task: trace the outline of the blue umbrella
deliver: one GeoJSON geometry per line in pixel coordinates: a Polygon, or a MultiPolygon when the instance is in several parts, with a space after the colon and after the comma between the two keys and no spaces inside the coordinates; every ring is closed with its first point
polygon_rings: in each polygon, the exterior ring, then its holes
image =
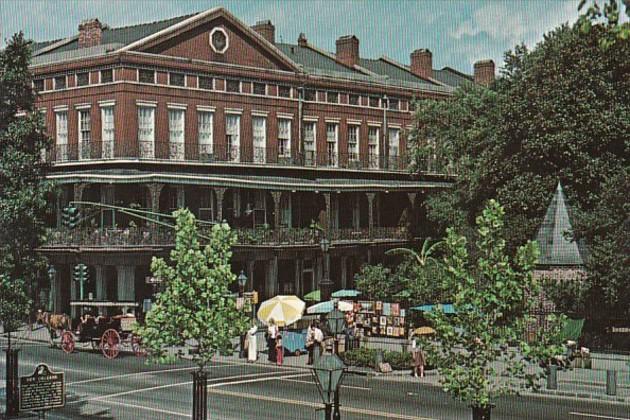
{"type": "Polygon", "coordinates": [[[332,295],[333,298],[339,298],[356,297],[360,295],[362,293],[357,290],[347,289],[342,289],[334,292],[332,295]]]}
{"type": "MultiPolygon", "coordinates": [[[[334,309],[335,300],[328,301],[321,302],[311,306],[306,310],[307,314],[327,314],[334,309]]],[[[345,312],[353,310],[352,303],[343,301],[338,301],[338,309],[345,312]]]]}
{"type": "Polygon", "coordinates": [[[425,312],[431,312],[435,310],[439,310],[447,314],[453,314],[456,312],[453,304],[447,303],[445,304],[441,304],[433,305],[431,304],[421,305],[410,308],[411,310],[425,312]]]}

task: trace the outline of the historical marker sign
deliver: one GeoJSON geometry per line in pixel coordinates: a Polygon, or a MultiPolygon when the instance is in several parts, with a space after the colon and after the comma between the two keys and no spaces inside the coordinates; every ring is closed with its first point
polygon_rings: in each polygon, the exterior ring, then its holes
{"type": "Polygon", "coordinates": [[[65,406],[64,374],[61,372],[51,372],[49,368],[46,364],[40,364],[35,369],[34,373],[30,376],[20,377],[20,385],[19,400],[20,410],[29,411],[46,410],[65,406]]]}

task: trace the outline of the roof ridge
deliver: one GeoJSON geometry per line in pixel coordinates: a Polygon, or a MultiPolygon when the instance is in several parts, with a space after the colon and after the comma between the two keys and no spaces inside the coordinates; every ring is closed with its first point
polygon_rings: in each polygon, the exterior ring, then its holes
{"type": "Polygon", "coordinates": [[[397,67],[419,78],[420,79],[429,81],[437,84],[443,86],[448,86],[447,84],[440,81],[432,77],[423,78],[412,72],[409,67],[385,55],[381,55],[379,59],[397,67]]]}
{"type": "Polygon", "coordinates": [[[199,11],[192,13],[178,16],[165,19],[157,20],[149,22],[145,22],[129,25],[117,27],[113,27],[107,26],[103,29],[110,30],[115,30],[133,28],[141,26],[150,25],[165,22],[182,18],[188,18],[203,12],[199,11]]]}
{"type": "Polygon", "coordinates": [[[437,71],[442,71],[446,70],[451,71],[463,77],[473,80],[473,78],[472,76],[454,68],[449,66],[445,66],[441,69],[437,71]]]}

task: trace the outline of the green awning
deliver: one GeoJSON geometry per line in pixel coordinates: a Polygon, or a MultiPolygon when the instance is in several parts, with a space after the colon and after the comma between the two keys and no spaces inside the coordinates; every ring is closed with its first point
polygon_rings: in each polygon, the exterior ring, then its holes
{"type": "Polygon", "coordinates": [[[568,318],[566,321],[564,326],[561,332],[561,336],[563,341],[572,340],[577,342],[581,335],[585,320],[583,319],[574,319],[568,318]]]}

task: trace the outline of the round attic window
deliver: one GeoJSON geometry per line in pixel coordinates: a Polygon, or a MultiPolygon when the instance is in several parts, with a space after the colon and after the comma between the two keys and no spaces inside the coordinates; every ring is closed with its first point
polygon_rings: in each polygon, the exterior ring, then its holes
{"type": "Polygon", "coordinates": [[[213,50],[217,53],[223,53],[227,50],[228,46],[228,37],[226,32],[223,28],[217,27],[210,32],[210,44],[213,50]]]}

